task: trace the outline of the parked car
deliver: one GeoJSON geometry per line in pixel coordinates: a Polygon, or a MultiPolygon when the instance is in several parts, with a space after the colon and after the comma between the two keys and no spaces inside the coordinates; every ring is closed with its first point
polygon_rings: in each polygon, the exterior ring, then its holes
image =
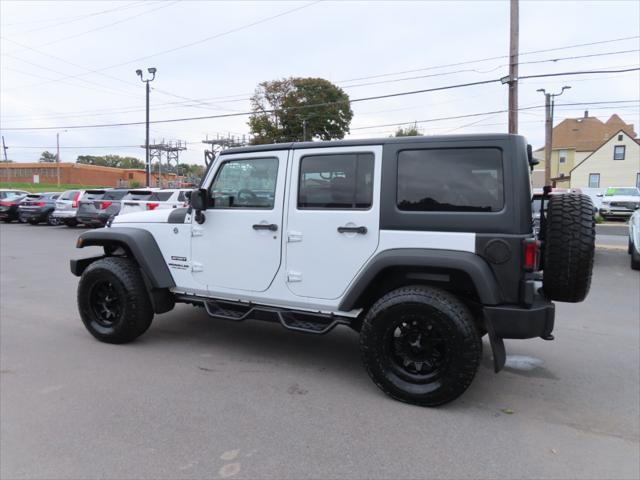
{"type": "Polygon", "coordinates": [[[103,229],[81,233],[75,247],[102,246],[100,255],[70,261],[71,272],[80,277],[77,297],[79,314],[87,330],[100,341],[117,344],[133,341],[150,328],[153,317],[184,303],[202,307],[211,317],[232,321],[257,320],[274,322],[294,331],[323,335],[340,324],[360,333],[361,358],[374,383],[394,399],[431,407],[454,400],[469,387],[482,361],[483,334],[488,333],[496,373],[506,365],[505,339],[552,338],[556,302],[581,302],[590,289],[595,243],[595,225],[590,197],[575,192],[551,196],[547,207],[546,228],[536,237],[532,231],[530,167],[535,163],[524,138],[513,134],[436,136],[263,145],[223,150],[208,171],[200,189],[192,191],[188,208],[167,209],[119,215],[103,229]]]}
{"type": "Polygon", "coordinates": [[[19,215],[18,208],[22,200],[26,198],[27,192],[19,191],[13,191],[5,190],[0,192],[0,197],[2,198],[0,201],[0,219],[6,223],[8,223],[19,219],[19,215]]]}
{"type": "Polygon", "coordinates": [[[192,189],[161,189],[163,190],[147,191],[148,195],[144,199],[140,199],[136,201],[130,201],[125,197],[120,213],[123,214],[144,211],[183,207],[188,206],[188,196],[192,189]]]}
{"type": "Polygon", "coordinates": [[[629,223],[629,231],[628,252],[631,257],[631,268],[635,270],[640,270],[640,209],[637,209],[630,218],[629,223]]]}
{"type": "Polygon", "coordinates": [[[52,216],[55,209],[55,201],[60,197],[60,192],[46,192],[44,193],[27,195],[18,207],[19,217],[20,221],[29,223],[33,225],[43,222],[53,225],[57,225],[58,221],[52,216]]]}
{"type": "Polygon", "coordinates": [[[0,189],[0,201],[9,200],[10,200],[15,197],[20,196],[25,196],[29,194],[30,192],[25,191],[21,190],[11,189],[0,189]]]}
{"type": "Polygon", "coordinates": [[[144,189],[129,190],[122,200],[119,215],[135,212],[144,211],[146,210],[146,202],[157,189],[158,188],[148,188],[144,189]]]}
{"type": "Polygon", "coordinates": [[[604,219],[613,218],[627,218],[631,216],[636,209],[640,208],[640,189],[632,187],[609,187],[602,196],[602,201],[599,213],[604,219]]]}
{"type": "Polygon", "coordinates": [[[69,227],[74,227],[78,224],[77,215],[79,198],[83,195],[84,191],[82,190],[67,190],[61,194],[57,201],[53,215],[59,222],[63,223],[69,227]]]}
{"type": "Polygon", "coordinates": [[[100,227],[104,226],[110,217],[119,214],[123,197],[129,192],[129,189],[115,188],[113,189],[103,189],[87,190],[84,195],[80,198],[76,217],[79,222],[91,227],[100,227]]]}

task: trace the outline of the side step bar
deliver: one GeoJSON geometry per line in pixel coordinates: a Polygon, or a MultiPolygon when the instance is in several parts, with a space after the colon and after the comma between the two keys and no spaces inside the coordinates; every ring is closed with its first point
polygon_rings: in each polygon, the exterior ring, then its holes
{"type": "Polygon", "coordinates": [[[257,320],[279,323],[284,327],[290,330],[316,334],[326,334],[338,325],[344,325],[351,326],[353,318],[339,317],[332,314],[313,313],[238,302],[216,300],[189,295],[177,295],[176,300],[180,302],[203,306],[210,317],[220,319],[232,321],[257,320]]]}

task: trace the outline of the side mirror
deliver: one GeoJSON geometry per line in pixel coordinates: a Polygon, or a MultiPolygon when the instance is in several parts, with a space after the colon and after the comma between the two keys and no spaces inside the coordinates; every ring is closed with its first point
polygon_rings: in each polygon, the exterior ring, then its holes
{"type": "Polygon", "coordinates": [[[208,201],[208,191],[205,189],[196,189],[191,192],[189,201],[192,208],[197,211],[202,211],[207,209],[208,201]]]}

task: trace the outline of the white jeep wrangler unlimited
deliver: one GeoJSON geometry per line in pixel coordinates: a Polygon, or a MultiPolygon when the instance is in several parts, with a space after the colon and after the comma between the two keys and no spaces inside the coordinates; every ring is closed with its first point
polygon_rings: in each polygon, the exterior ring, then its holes
{"type": "Polygon", "coordinates": [[[554,301],[581,302],[589,291],[594,251],[593,206],[588,196],[576,194],[547,196],[538,238],[532,232],[530,169],[535,161],[523,137],[500,134],[260,145],[223,151],[209,167],[200,189],[192,191],[189,208],[132,213],[112,218],[105,228],[86,232],[79,236],[76,247],[103,246],[105,255],[71,261],[71,271],[80,278],[77,303],[85,327],[99,340],[112,343],[130,342],[149,329],[153,316],[171,310],[176,302],[202,306],[211,317],[234,321],[250,319],[276,322],[293,331],[323,334],[342,324],[359,332],[363,362],[374,383],[395,399],[431,407],[454,400],[469,387],[481,360],[483,334],[488,334],[496,372],[505,365],[504,338],[553,338],[554,301]]]}

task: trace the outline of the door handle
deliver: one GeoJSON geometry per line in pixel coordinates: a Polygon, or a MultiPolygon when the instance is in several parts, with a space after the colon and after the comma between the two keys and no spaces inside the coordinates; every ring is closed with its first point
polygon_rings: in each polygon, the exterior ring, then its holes
{"type": "Polygon", "coordinates": [[[363,234],[363,235],[367,233],[368,229],[364,226],[352,227],[342,226],[337,228],[338,233],[352,233],[363,234]]]}
{"type": "Polygon", "coordinates": [[[278,226],[275,224],[255,224],[251,227],[255,230],[268,230],[274,232],[278,230],[278,226]]]}

